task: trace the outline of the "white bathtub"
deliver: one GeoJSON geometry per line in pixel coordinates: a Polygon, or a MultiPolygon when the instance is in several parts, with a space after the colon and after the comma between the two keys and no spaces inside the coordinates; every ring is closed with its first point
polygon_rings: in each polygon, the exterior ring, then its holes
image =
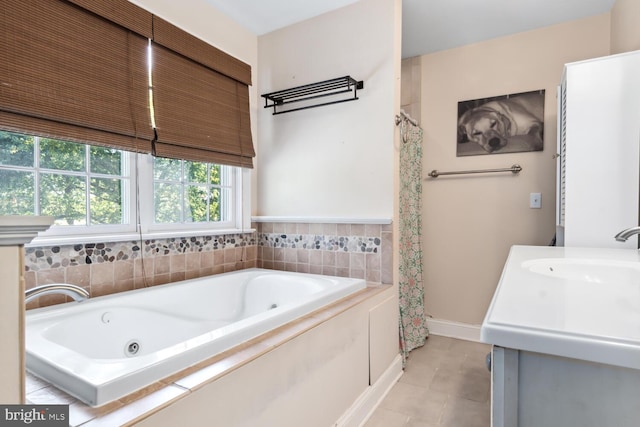
{"type": "Polygon", "coordinates": [[[196,363],[273,329],[365,287],[364,280],[257,269],[239,271],[95,298],[79,303],[74,302],[61,305],[28,311],[26,317],[26,369],[92,406],[99,406],[122,397],[196,363]]]}

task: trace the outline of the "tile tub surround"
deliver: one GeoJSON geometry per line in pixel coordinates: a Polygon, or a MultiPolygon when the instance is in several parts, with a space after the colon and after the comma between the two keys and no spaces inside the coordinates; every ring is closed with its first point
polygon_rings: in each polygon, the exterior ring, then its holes
{"type": "MultiPolygon", "coordinates": [[[[92,243],[25,248],[25,289],[51,283],[71,283],[85,288],[94,297],[252,267],[365,279],[371,283],[392,284],[392,225],[361,224],[260,222],[252,225],[257,232],[214,236],[182,237],[136,241],[92,243]]],[[[45,295],[28,303],[27,309],[68,302],[70,298],[63,295],[45,295]]]]}
{"type": "Polygon", "coordinates": [[[306,223],[260,222],[255,225],[258,232],[258,263],[260,267],[281,270],[366,279],[368,282],[388,284],[392,283],[392,225],[364,224],[306,223]]]}
{"type": "MultiPolygon", "coordinates": [[[[214,236],[150,239],[141,241],[111,242],[25,248],[25,283],[26,289],[41,285],[53,283],[70,283],[83,287],[89,291],[92,297],[104,295],[247,268],[257,267],[256,233],[246,233],[214,236]]],[[[61,295],[46,295],[28,303],[27,308],[34,308],[71,301],[68,297],[61,295]]]]}

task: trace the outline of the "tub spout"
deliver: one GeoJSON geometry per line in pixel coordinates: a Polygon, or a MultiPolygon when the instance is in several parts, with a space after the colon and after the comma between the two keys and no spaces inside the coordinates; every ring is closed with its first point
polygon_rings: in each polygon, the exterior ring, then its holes
{"type": "Polygon", "coordinates": [[[26,303],[40,296],[48,294],[63,294],[72,298],[76,301],[83,301],[89,298],[89,293],[84,289],[78,286],[70,284],[47,284],[30,289],[25,291],[25,303],[26,303]]]}
{"type": "Polygon", "coordinates": [[[639,234],[640,234],[640,226],[635,226],[637,227],[632,227],[621,231],[617,234],[615,236],[616,241],[623,242],[627,241],[628,238],[634,235],[639,234]]]}

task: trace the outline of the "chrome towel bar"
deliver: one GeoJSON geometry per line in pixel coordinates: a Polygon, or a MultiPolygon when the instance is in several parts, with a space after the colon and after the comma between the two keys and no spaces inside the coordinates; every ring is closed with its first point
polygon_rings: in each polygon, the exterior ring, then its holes
{"type": "Polygon", "coordinates": [[[477,170],[453,171],[445,172],[441,172],[436,170],[432,170],[428,175],[433,178],[437,178],[438,176],[447,175],[471,174],[482,173],[507,172],[512,172],[514,175],[522,171],[522,166],[515,164],[508,168],[489,169],[477,170]]]}

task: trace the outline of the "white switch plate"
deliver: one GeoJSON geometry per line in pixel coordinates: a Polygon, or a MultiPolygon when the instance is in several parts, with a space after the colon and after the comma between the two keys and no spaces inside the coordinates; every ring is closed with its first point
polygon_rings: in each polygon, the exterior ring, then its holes
{"type": "Polygon", "coordinates": [[[541,193],[530,193],[530,208],[535,208],[537,209],[541,208],[541,193]]]}

